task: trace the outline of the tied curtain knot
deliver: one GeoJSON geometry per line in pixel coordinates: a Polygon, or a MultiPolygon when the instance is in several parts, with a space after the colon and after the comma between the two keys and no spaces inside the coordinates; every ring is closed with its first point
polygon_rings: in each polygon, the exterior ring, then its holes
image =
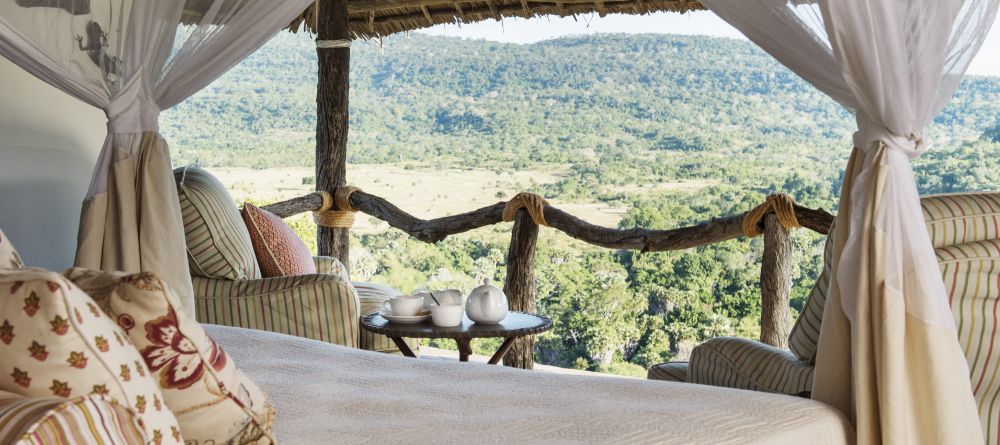
{"type": "Polygon", "coordinates": [[[142,75],[137,75],[116,94],[104,110],[108,119],[108,132],[111,134],[138,133],[146,131],[158,131],[158,116],[160,112],[160,108],[153,98],[154,94],[142,75]]]}
{"type": "Polygon", "coordinates": [[[889,149],[904,153],[910,160],[918,157],[929,148],[929,144],[925,142],[921,134],[917,131],[912,131],[904,136],[895,133],[884,126],[858,113],[857,119],[858,129],[853,136],[854,146],[866,152],[882,145],[889,149]]]}

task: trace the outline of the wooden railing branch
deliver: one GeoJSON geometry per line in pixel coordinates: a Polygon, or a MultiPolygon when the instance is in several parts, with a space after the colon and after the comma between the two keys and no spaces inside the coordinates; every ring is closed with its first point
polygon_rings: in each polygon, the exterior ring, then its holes
{"type": "MultiPolygon", "coordinates": [[[[553,206],[545,206],[544,211],[545,219],[551,227],[561,231],[574,238],[598,246],[613,249],[627,249],[653,252],[686,249],[728,240],[743,236],[742,221],[746,213],[718,218],[694,226],[665,230],[656,230],[640,228],[622,229],[609,228],[589,223],[553,206]]],[[[380,219],[422,241],[431,243],[440,241],[451,235],[502,222],[502,213],[506,203],[502,202],[468,212],[429,220],[420,219],[406,212],[383,198],[361,191],[356,191],[350,196],[351,205],[357,210],[380,219]]],[[[317,209],[323,204],[318,194],[311,194],[262,207],[283,218],[296,214],[317,209]]],[[[795,205],[796,214],[801,226],[822,234],[827,234],[834,216],[824,210],[795,205]]]]}

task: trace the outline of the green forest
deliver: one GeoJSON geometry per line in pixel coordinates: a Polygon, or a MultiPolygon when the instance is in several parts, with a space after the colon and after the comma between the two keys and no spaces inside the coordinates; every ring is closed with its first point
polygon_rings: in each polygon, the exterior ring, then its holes
{"type": "MultiPolygon", "coordinates": [[[[835,211],[842,171],[850,151],[854,116],[744,40],[690,36],[609,34],[562,38],[525,45],[411,34],[374,41],[359,41],[352,47],[349,164],[396,164],[427,172],[450,168],[484,168],[499,172],[533,169],[568,171],[558,182],[525,186],[554,203],[608,203],[628,208],[619,227],[673,228],[748,210],[772,192],[786,192],[805,205],[835,211]],[[698,181],[703,187],[675,189],[656,185],[698,181]]],[[[714,336],[735,335],[753,338],[758,336],[760,239],[741,239],[680,252],[650,253],[605,250],[573,243],[543,230],[537,256],[536,283],[539,311],[553,318],[556,327],[538,339],[536,353],[539,363],[642,376],[648,364],[685,359],[693,346],[714,336]]],[[[175,164],[262,169],[314,165],[316,57],[311,36],[283,33],[203,91],[161,116],[161,131],[170,142],[175,164]]],[[[396,231],[354,236],[351,266],[355,277],[386,283],[401,289],[458,287],[467,290],[484,276],[502,283],[510,225],[483,229],[430,246],[396,231]]],[[[934,146],[914,163],[921,194],[1000,188],[1000,78],[969,76],[925,136],[934,146]]],[[[794,233],[793,313],[801,307],[819,270],[823,238],[801,230],[794,233]]],[[[312,226],[302,222],[295,227],[310,241],[312,226]]],[[[484,207],[505,196],[485,196],[484,207]]]]}

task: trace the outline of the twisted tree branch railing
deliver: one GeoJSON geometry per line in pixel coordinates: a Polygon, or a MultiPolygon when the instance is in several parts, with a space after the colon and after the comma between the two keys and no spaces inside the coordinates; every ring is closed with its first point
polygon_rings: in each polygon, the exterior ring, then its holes
{"type": "MultiPolygon", "coordinates": [[[[642,228],[618,229],[594,225],[551,205],[545,205],[543,209],[544,219],[549,226],[579,240],[604,248],[636,250],[646,252],[681,250],[720,242],[744,236],[743,221],[750,212],[717,218],[691,226],[667,230],[655,230],[642,228]]],[[[790,326],[788,302],[791,285],[791,243],[788,229],[780,225],[772,211],[756,222],[765,239],[761,276],[762,303],[761,340],[776,347],[786,347],[790,326]]],[[[426,220],[411,215],[383,198],[358,190],[349,195],[350,205],[356,210],[377,218],[421,241],[435,243],[455,234],[503,222],[503,212],[508,202],[502,202],[461,214],[426,220]]],[[[507,258],[507,275],[504,288],[513,310],[532,311],[535,306],[533,268],[538,227],[524,208],[517,211],[507,258]]],[[[322,191],[261,207],[283,218],[320,209],[324,203],[322,191]]],[[[792,208],[800,226],[822,234],[828,234],[834,216],[823,209],[812,209],[795,204],[792,208]]],[[[504,359],[505,365],[531,369],[532,365],[532,338],[519,340],[504,359]]]]}
{"type": "MultiPolygon", "coordinates": [[[[618,229],[594,225],[553,206],[545,206],[544,211],[545,218],[551,227],[559,230],[576,239],[604,248],[638,250],[646,252],[681,250],[728,240],[743,236],[742,222],[748,212],[714,219],[692,226],[667,230],[656,230],[640,228],[618,229]]],[[[418,218],[406,212],[383,198],[358,190],[350,196],[351,205],[359,211],[379,219],[421,241],[433,243],[443,240],[448,236],[503,222],[502,214],[506,201],[464,213],[428,220],[418,218]]],[[[318,192],[261,207],[283,218],[319,209],[323,202],[318,192]]],[[[795,204],[795,212],[801,226],[826,235],[834,216],[822,209],[812,209],[795,204]]]]}

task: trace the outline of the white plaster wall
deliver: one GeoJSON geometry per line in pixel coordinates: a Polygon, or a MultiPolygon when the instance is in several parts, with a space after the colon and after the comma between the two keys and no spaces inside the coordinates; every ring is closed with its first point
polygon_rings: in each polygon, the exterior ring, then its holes
{"type": "Polygon", "coordinates": [[[60,271],[71,266],[74,258],[80,207],[87,190],[94,165],[106,133],[106,121],[103,111],[83,103],[61,92],[28,74],[12,63],[0,56],[0,227],[10,238],[28,265],[60,271]]]}

